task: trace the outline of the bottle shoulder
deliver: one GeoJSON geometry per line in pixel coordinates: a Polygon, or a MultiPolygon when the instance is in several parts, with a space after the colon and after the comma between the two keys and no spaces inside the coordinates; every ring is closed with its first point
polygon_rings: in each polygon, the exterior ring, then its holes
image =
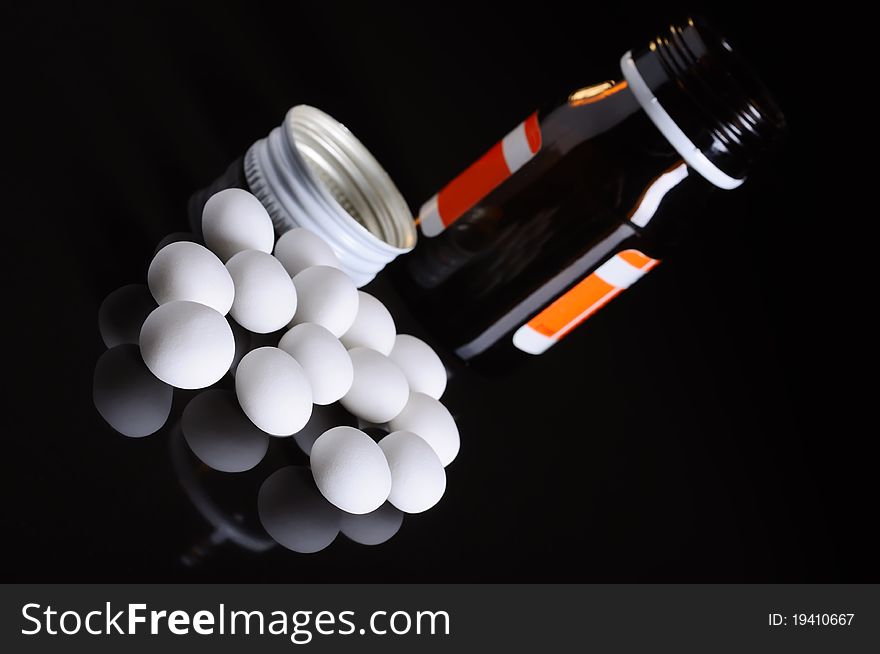
{"type": "MultiPolygon", "coordinates": [[[[625,82],[612,84],[606,81],[604,90],[588,98],[579,97],[580,89],[573,92],[563,102],[541,110],[539,114],[542,138],[546,146],[565,152],[583,142],[594,138],[623,126],[627,119],[644,112],[625,82]]],[[[604,85],[595,85],[602,89],[604,85]]]]}

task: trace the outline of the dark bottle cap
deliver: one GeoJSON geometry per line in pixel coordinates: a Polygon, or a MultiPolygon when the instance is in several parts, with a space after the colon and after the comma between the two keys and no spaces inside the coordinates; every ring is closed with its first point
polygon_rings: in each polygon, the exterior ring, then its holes
{"type": "Polygon", "coordinates": [[[734,189],[747,175],[755,163],[784,130],[784,116],[768,91],[730,44],[703,20],[689,19],[680,25],[671,25],[668,31],[652,40],[647,47],[624,55],[621,65],[629,86],[650,117],[692,168],[718,186],[734,189]]]}

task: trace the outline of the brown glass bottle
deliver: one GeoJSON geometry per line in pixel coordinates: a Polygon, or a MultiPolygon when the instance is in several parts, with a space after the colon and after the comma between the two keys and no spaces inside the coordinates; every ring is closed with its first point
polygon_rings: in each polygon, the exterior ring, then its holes
{"type": "Polygon", "coordinates": [[[419,218],[423,237],[414,251],[398,262],[396,276],[411,305],[434,335],[464,360],[512,355],[523,357],[545,351],[657,264],[676,233],[676,225],[699,206],[701,196],[714,188],[735,189],[782,129],[785,121],[769,94],[740,61],[727,42],[702,23],[689,20],[651,42],[648,47],[621,58],[621,80],[579,88],[561,102],[536,112],[423,206],[419,218]]]}

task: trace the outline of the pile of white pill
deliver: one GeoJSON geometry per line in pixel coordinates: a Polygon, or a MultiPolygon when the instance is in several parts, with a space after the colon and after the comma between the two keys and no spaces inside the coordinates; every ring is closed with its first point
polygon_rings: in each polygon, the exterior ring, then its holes
{"type": "MultiPolygon", "coordinates": [[[[171,242],[156,253],[147,272],[148,287],[158,305],[145,319],[138,340],[145,365],[159,380],[181,389],[201,389],[215,384],[228,373],[234,375],[235,396],[245,416],[259,431],[277,437],[292,437],[308,424],[314,405],[339,404],[366,424],[387,425],[389,433],[377,442],[365,432],[348,425],[325,430],[311,445],[310,466],[317,488],[330,503],[350,514],[368,514],[388,502],[405,513],[420,513],[436,505],[446,488],[445,467],[457,456],[460,443],[457,425],[440,400],[448,378],[440,358],[422,339],[397,333],[393,317],[381,301],[359,289],[343,270],[333,250],[316,234],[299,228],[286,232],[275,243],[273,223],[260,201],[242,189],[226,189],[210,197],[203,210],[202,224],[205,246],[186,241],[171,242]],[[241,354],[241,327],[255,334],[269,335],[285,330],[279,341],[241,354]]],[[[230,427],[217,438],[225,439],[217,467],[234,472],[255,466],[266,452],[259,437],[249,433],[248,461],[233,461],[234,434],[248,429],[230,427]]],[[[209,433],[199,433],[194,453],[212,452],[209,433]]],[[[224,404],[222,414],[234,415],[224,404]]]]}

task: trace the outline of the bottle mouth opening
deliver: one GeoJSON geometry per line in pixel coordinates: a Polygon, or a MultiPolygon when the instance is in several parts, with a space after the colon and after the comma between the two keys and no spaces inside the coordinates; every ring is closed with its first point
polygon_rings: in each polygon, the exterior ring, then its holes
{"type": "Polygon", "coordinates": [[[307,105],[298,105],[289,111],[286,126],[292,136],[291,140],[311,173],[323,186],[344,211],[369,232],[391,246],[402,249],[412,249],[417,239],[415,221],[404,199],[384,169],[360,141],[342,124],[324,112],[307,105]]]}

